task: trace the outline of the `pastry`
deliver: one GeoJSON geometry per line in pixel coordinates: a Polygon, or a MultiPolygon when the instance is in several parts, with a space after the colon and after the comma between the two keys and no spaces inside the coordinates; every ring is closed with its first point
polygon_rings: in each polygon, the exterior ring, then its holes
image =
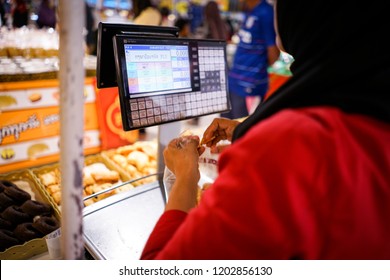
{"type": "Polygon", "coordinates": [[[143,152],[147,154],[148,155],[150,159],[157,159],[157,143],[150,141],[144,141],[142,142],[138,142],[134,143],[134,145],[137,149],[138,150],[143,152]]]}
{"type": "Polygon", "coordinates": [[[52,194],[56,192],[60,192],[61,191],[60,186],[59,184],[53,184],[46,187],[46,188],[50,194],[52,194]]]}
{"type": "Polygon", "coordinates": [[[10,247],[17,245],[21,243],[17,238],[13,232],[14,231],[6,230],[0,230],[0,251],[3,251],[9,248],[10,247]]]}
{"type": "Polygon", "coordinates": [[[131,152],[135,151],[136,149],[137,148],[133,145],[127,145],[125,146],[119,147],[116,149],[116,153],[122,155],[126,156],[131,152]]]}
{"type": "Polygon", "coordinates": [[[127,157],[127,159],[128,163],[133,165],[137,167],[137,169],[141,170],[148,164],[149,158],[145,153],[138,151],[134,151],[130,153],[129,153],[127,157]]]}
{"type": "Polygon", "coordinates": [[[129,164],[125,166],[125,170],[131,175],[129,176],[136,177],[138,174],[139,176],[139,173],[137,169],[134,165],[130,164],[129,164]]]}
{"type": "Polygon", "coordinates": [[[27,200],[31,199],[31,195],[27,192],[17,187],[9,187],[4,190],[4,193],[8,196],[18,205],[19,205],[26,201],[27,200]]]}
{"type": "Polygon", "coordinates": [[[6,192],[1,192],[0,195],[0,211],[2,211],[8,207],[14,204],[15,203],[13,199],[6,194],[4,193],[6,192]]]}
{"type": "Polygon", "coordinates": [[[54,171],[50,171],[50,172],[42,174],[39,175],[39,177],[42,182],[45,186],[49,186],[53,184],[58,184],[58,179],[57,181],[56,173],[54,171]]]}
{"type": "Polygon", "coordinates": [[[57,205],[61,205],[61,191],[58,191],[51,194],[51,195],[53,199],[57,205]]]}
{"type": "Polygon", "coordinates": [[[11,187],[15,187],[16,189],[17,185],[10,181],[6,180],[0,180],[0,192],[3,192],[6,188],[11,187]]]}
{"type": "Polygon", "coordinates": [[[36,215],[44,216],[42,215],[49,216],[52,214],[52,207],[48,204],[41,202],[33,200],[26,200],[21,206],[21,210],[26,213],[33,217],[38,216],[36,215]]]}
{"type": "Polygon", "coordinates": [[[32,226],[44,235],[46,235],[54,231],[59,228],[60,225],[57,219],[53,217],[40,217],[40,218],[33,222],[32,226]]]}
{"type": "Polygon", "coordinates": [[[95,181],[91,174],[89,173],[84,172],[83,177],[83,185],[86,186],[95,184],[95,181]]]}
{"type": "Polygon", "coordinates": [[[24,223],[17,225],[15,229],[14,230],[14,235],[21,241],[25,242],[36,238],[40,238],[43,237],[43,233],[40,231],[38,231],[34,226],[33,228],[33,223],[29,222],[30,223],[24,223]]]}
{"type": "MultiPolygon", "coordinates": [[[[102,191],[107,189],[113,186],[111,185],[113,184],[107,183],[104,184],[96,185],[92,187],[92,194],[95,194],[102,191]]],[[[115,191],[113,190],[106,192],[99,195],[95,197],[94,198],[95,201],[98,201],[108,197],[115,193],[115,191]]]]}
{"type": "Polygon", "coordinates": [[[114,183],[118,181],[120,179],[119,176],[118,172],[109,170],[108,170],[104,172],[94,173],[91,174],[94,179],[97,183],[101,183],[108,182],[114,183]]]}
{"type": "Polygon", "coordinates": [[[2,212],[1,217],[12,223],[14,225],[31,221],[33,219],[27,213],[23,212],[21,208],[20,207],[15,205],[12,205],[8,207],[2,212]]]}
{"type": "Polygon", "coordinates": [[[127,165],[127,161],[126,157],[120,154],[116,154],[112,156],[112,160],[119,165],[119,166],[124,167],[127,165]]]}
{"type": "Polygon", "coordinates": [[[1,217],[0,218],[0,229],[12,230],[14,228],[13,224],[9,221],[1,217]]]}
{"type": "Polygon", "coordinates": [[[13,181],[13,182],[17,187],[26,192],[30,194],[32,200],[36,200],[35,199],[36,194],[34,192],[29,182],[24,180],[16,180],[18,181],[13,181]]]}

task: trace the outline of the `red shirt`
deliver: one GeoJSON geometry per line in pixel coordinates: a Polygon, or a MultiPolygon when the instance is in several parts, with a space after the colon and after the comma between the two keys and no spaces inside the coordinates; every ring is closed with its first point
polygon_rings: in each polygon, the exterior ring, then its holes
{"type": "Polygon", "coordinates": [[[390,259],[390,125],[365,116],[346,114],[337,109],[328,107],[318,107],[295,110],[284,110],[253,127],[249,132],[221,154],[219,162],[219,176],[210,189],[206,191],[199,206],[187,213],[173,210],[165,212],[160,218],[143,251],[141,259],[390,259]]]}

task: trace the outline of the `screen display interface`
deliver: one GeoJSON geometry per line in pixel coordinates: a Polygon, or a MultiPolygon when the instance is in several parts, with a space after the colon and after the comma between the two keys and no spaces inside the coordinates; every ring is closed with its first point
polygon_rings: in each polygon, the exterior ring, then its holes
{"type": "Polygon", "coordinates": [[[228,111],[230,107],[227,84],[226,44],[220,41],[181,39],[173,39],[155,40],[143,38],[128,38],[119,36],[115,40],[114,46],[121,106],[122,121],[124,130],[129,130],[197,117],[220,112],[228,111]]]}
{"type": "Polygon", "coordinates": [[[170,92],[187,90],[191,90],[190,64],[189,57],[188,46],[154,45],[132,45],[126,44],[125,47],[127,73],[129,92],[133,94],[142,93],[148,93],[168,91],[170,92]]]}

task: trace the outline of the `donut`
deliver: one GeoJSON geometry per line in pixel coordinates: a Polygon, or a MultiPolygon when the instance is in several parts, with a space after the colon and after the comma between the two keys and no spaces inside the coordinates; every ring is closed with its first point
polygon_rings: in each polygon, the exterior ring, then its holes
{"type": "Polygon", "coordinates": [[[56,218],[52,217],[43,216],[33,222],[32,226],[43,234],[46,235],[54,231],[59,228],[60,225],[56,218]]]}
{"type": "Polygon", "coordinates": [[[14,235],[21,241],[25,242],[36,238],[40,238],[43,237],[43,234],[35,228],[34,228],[32,223],[24,223],[17,225],[15,229],[14,230],[14,235]]]}
{"type": "Polygon", "coordinates": [[[34,200],[27,200],[20,206],[23,212],[27,213],[28,214],[32,217],[39,215],[43,216],[44,215],[49,215],[49,217],[52,213],[52,207],[48,204],[34,200]]]}
{"type": "Polygon", "coordinates": [[[21,242],[18,240],[13,232],[9,230],[0,230],[0,251],[3,251],[10,247],[20,244],[21,242]]]}
{"type": "Polygon", "coordinates": [[[0,180],[0,192],[2,192],[6,189],[10,187],[14,187],[17,188],[17,185],[13,183],[10,181],[4,180],[0,180]]]}
{"type": "Polygon", "coordinates": [[[17,187],[13,188],[6,188],[4,191],[4,193],[10,197],[19,205],[26,201],[27,200],[31,199],[31,195],[27,192],[17,187]]]}
{"type": "Polygon", "coordinates": [[[26,213],[22,211],[22,210],[19,206],[15,205],[12,205],[8,207],[2,212],[1,217],[5,219],[15,225],[27,222],[30,222],[32,219],[29,214],[26,213]]]}
{"type": "Polygon", "coordinates": [[[0,211],[2,211],[8,207],[16,203],[15,202],[13,199],[3,192],[1,192],[0,195],[0,211]]]}
{"type": "Polygon", "coordinates": [[[14,228],[13,224],[9,221],[1,217],[0,218],[0,229],[12,230],[14,228]]]}

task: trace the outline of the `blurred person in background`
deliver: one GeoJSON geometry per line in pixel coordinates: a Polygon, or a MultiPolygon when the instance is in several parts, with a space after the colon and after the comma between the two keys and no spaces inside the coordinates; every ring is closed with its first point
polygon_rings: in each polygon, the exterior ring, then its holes
{"type": "Polygon", "coordinates": [[[5,26],[7,25],[6,8],[5,4],[5,0],[0,0],[0,17],[1,23],[0,21],[0,26],[5,26]]]}
{"type": "Polygon", "coordinates": [[[179,37],[184,38],[189,38],[191,33],[190,32],[190,21],[187,19],[179,17],[175,22],[174,25],[175,26],[179,29],[179,37]]]}
{"type": "Polygon", "coordinates": [[[204,6],[202,6],[199,2],[201,1],[189,1],[188,10],[188,17],[190,20],[190,26],[191,34],[197,35],[196,34],[198,30],[202,25],[203,23],[203,16],[204,18],[203,12],[204,6]]]}
{"type": "Polygon", "coordinates": [[[249,115],[251,106],[258,104],[264,97],[269,87],[268,67],[274,63],[279,58],[280,52],[276,45],[276,37],[274,25],[274,15],[273,6],[269,4],[266,0],[242,0],[244,7],[245,17],[238,34],[240,40],[238,44],[235,52],[232,66],[229,72],[229,87],[232,109],[230,112],[221,114],[222,117],[233,119],[245,117],[249,115]]]}
{"type": "Polygon", "coordinates": [[[85,0],[85,11],[86,15],[85,22],[85,28],[86,32],[85,39],[87,49],[87,53],[91,55],[97,55],[97,33],[96,22],[93,10],[93,9],[85,0]]]}
{"type": "Polygon", "coordinates": [[[206,38],[210,39],[214,39],[227,40],[228,38],[228,31],[226,22],[222,19],[220,10],[217,3],[214,1],[210,1],[205,5],[204,10],[204,23],[206,26],[206,38]]]}
{"type": "Polygon", "coordinates": [[[29,18],[30,12],[29,8],[25,0],[15,0],[14,2],[13,0],[12,13],[11,11],[12,17],[12,26],[15,28],[19,28],[25,26],[27,26],[29,22],[29,18]]]}
{"type": "Polygon", "coordinates": [[[162,16],[159,10],[152,4],[151,0],[133,0],[133,23],[135,24],[146,25],[161,25],[162,21],[162,16]]]}
{"type": "MultiPolygon", "coordinates": [[[[204,33],[202,37],[206,39],[224,40],[225,42],[229,36],[228,32],[227,23],[223,20],[221,16],[221,12],[218,5],[216,1],[208,1],[208,3],[204,6],[203,11],[203,16],[204,20],[201,29],[204,30],[200,33],[204,33]]],[[[191,119],[187,122],[192,125],[199,125],[199,117],[195,118],[191,119]]]]}
{"type": "MultiPolygon", "coordinates": [[[[162,16],[160,10],[155,7],[152,3],[151,0],[133,0],[132,13],[133,11],[133,24],[146,25],[153,25],[157,26],[161,25],[162,21],[162,16]]],[[[139,132],[141,136],[146,134],[146,129],[142,127],[139,131],[139,132]]]]}
{"type": "Polygon", "coordinates": [[[42,0],[42,1],[38,9],[38,15],[37,22],[38,28],[55,28],[56,26],[56,9],[55,5],[54,0],[42,0]]]}
{"type": "Polygon", "coordinates": [[[174,17],[171,12],[171,10],[167,7],[165,6],[160,8],[160,12],[162,17],[161,22],[161,26],[174,26],[174,17]]]}
{"type": "Polygon", "coordinates": [[[247,260],[251,259],[370,260],[390,260],[390,254],[390,78],[390,52],[384,52],[389,28],[387,2],[380,0],[367,1],[364,5],[356,5],[356,1],[339,1],[336,10],[333,2],[326,0],[275,0],[277,43],[281,49],[295,58],[291,66],[292,77],[267,99],[243,122],[221,118],[215,119],[204,132],[202,142],[195,136],[172,139],[164,151],[164,162],[176,177],[163,214],[157,222],[142,253],[142,259],[188,259],[247,260]],[[218,160],[218,176],[212,185],[205,191],[198,203],[199,155],[206,148],[198,145],[204,143],[216,152],[223,147],[216,144],[221,140],[233,141],[221,153],[218,160]],[[370,44],[362,43],[362,29],[370,30],[363,39],[370,44]]]}

